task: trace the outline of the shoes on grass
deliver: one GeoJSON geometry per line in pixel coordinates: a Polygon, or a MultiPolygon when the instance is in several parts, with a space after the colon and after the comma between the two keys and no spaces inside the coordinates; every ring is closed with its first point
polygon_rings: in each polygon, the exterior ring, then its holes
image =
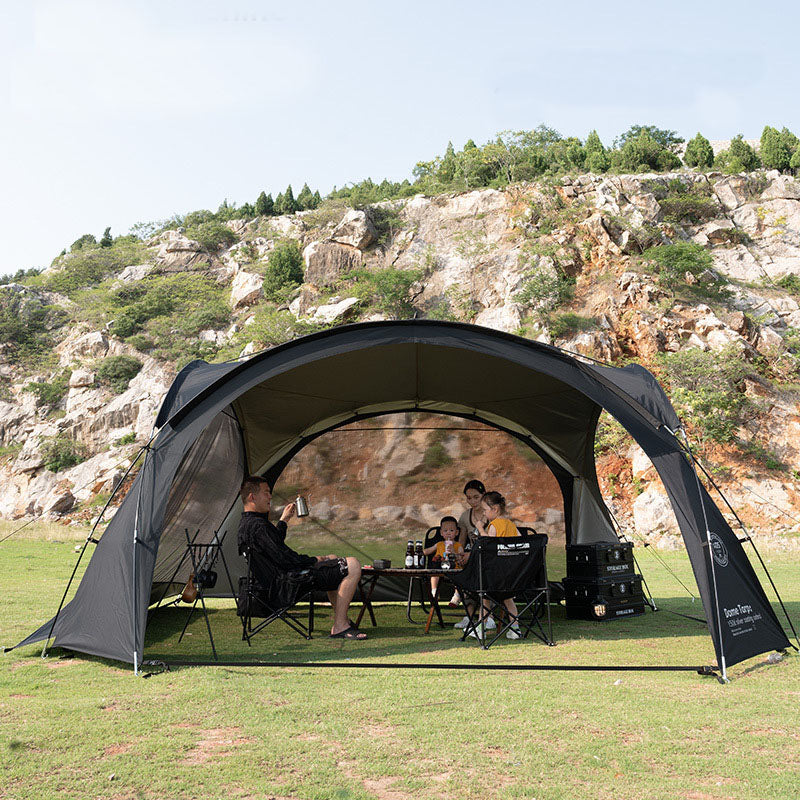
{"type": "MultiPolygon", "coordinates": [[[[461,629],[463,630],[469,626],[470,620],[469,616],[464,616],[460,621],[454,624],[454,628],[461,629]]],[[[487,617],[484,622],[486,630],[494,630],[497,626],[495,622],[492,617],[487,617]]]]}
{"type": "Polygon", "coordinates": [[[484,628],[483,624],[479,623],[471,629],[467,635],[470,637],[478,639],[483,639],[485,635],[484,628]]]}
{"type": "Polygon", "coordinates": [[[521,639],[522,635],[520,629],[516,626],[512,626],[507,630],[505,635],[507,639],[514,640],[521,639]]]}

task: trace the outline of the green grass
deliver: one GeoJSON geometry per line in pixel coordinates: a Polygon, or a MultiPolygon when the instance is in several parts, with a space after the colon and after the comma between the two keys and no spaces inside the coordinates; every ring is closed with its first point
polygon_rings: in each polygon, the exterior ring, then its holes
{"type": "MultiPolygon", "coordinates": [[[[412,798],[445,797],[555,800],[559,798],[795,798],[800,777],[800,682],[795,655],[773,666],[760,657],[734,667],[727,687],[693,673],[563,672],[464,672],[228,667],[185,668],[141,680],[127,665],[55,651],[43,662],[35,645],[0,658],[0,798],[265,798],[412,798]]],[[[705,626],[664,611],[615,623],[598,624],[567,621],[561,608],[554,609],[556,648],[530,641],[502,642],[487,652],[457,641],[454,630],[424,632],[406,622],[400,606],[377,606],[378,628],[366,625],[367,643],[330,641],[324,633],[330,612],[321,610],[316,637],[308,643],[276,623],[248,649],[229,601],[212,601],[211,622],[221,659],[340,661],[495,664],[708,664],[714,656],[705,626]]],[[[57,604],[86,530],[43,525],[29,528],[0,545],[0,643],[13,644],[50,616],[57,604]]],[[[196,615],[182,644],[176,642],[187,611],[185,607],[158,611],[147,632],[146,658],[206,659],[210,652],[202,616],[196,615]]],[[[638,556],[660,607],[695,615],[701,610],[647,551],[638,556]]],[[[769,566],[796,618],[800,605],[800,587],[794,555],[768,554],[769,566]]],[[[400,557],[406,534],[363,536],[359,544],[373,555],[400,557]]],[[[344,548],[293,527],[294,544],[319,553],[344,548]]],[[[686,585],[694,587],[685,554],[662,555],[686,585]]],[[[563,549],[553,546],[548,561],[551,578],[563,577],[563,549]]],[[[0,537],[13,527],[0,525],[0,537]]]]}

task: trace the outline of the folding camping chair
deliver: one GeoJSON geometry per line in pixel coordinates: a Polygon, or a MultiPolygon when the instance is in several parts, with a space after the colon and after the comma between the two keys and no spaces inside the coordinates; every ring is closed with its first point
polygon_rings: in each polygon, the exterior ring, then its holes
{"type": "Polygon", "coordinates": [[[524,639],[531,633],[549,646],[553,644],[545,554],[547,541],[547,535],[534,533],[518,537],[479,537],[473,546],[469,560],[461,572],[450,577],[450,581],[460,589],[463,595],[474,601],[474,606],[468,611],[469,621],[462,636],[462,642],[474,630],[482,647],[486,650],[513,625],[518,626],[524,639]],[[486,630],[482,620],[509,598],[514,598],[517,604],[517,613],[513,614],[506,609],[506,620],[498,626],[492,638],[487,641],[486,630]],[[542,616],[546,616],[546,630],[542,623],[542,616]]]}
{"type": "Polygon", "coordinates": [[[253,572],[250,548],[240,548],[240,555],[245,558],[247,566],[246,574],[240,577],[237,598],[237,615],[242,619],[242,640],[251,645],[251,639],[266,628],[273,622],[279,619],[305,639],[310,640],[314,629],[314,589],[302,590],[291,603],[286,603],[273,596],[259,582],[253,572]],[[304,623],[298,614],[290,612],[296,604],[305,599],[309,602],[308,622],[304,623]],[[261,619],[257,624],[252,623],[254,618],[261,619]]]}

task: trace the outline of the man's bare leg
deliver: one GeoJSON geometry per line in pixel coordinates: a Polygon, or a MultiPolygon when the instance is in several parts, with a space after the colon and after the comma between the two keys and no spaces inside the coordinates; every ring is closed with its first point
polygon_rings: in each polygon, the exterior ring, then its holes
{"type": "MultiPolygon", "coordinates": [[[[346,560],[348,567],[348,575],[344,578],[336,591],[329,593],[335,597],[331,600],[334,612],[334,622],[330,634],[336,634],[346,630],[351,627],[348,618],[349,606],[357,588],[361,575],[361,566],[357,559],[349,556],[346,560]]],[[[362,638],[367,638],[362,634],[362,638]]]]}

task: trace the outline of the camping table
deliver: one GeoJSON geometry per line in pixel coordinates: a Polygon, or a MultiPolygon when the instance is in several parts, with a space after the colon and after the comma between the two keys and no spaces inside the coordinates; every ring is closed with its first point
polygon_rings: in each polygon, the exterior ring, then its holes
{"type": "Polygon", "coordinates": [[[420,592],[423,602],[423,612],[426,597],[431,607],[425,626],[425,632],[428,632],[434,612],[441,628],[445,627],[438,601],[438,592],[432,593],[430,587],[430,578],[435,575],[446,579],[452,572],[457,570],[399,568],[377,569],[369,567],[364,567],[359,585],[360,598],[362,606],[356,620],[356,627],[360,624],[365,612],[368,612],[373,625],[377,625],[371,600],[374,589],[381,577],[392,577],[407,578],[409,582],[409,590],[406,614],[408,621],[413,624],[424,624],[413,619],[411,615],[413,581],[419,580],[420,592]]]}

